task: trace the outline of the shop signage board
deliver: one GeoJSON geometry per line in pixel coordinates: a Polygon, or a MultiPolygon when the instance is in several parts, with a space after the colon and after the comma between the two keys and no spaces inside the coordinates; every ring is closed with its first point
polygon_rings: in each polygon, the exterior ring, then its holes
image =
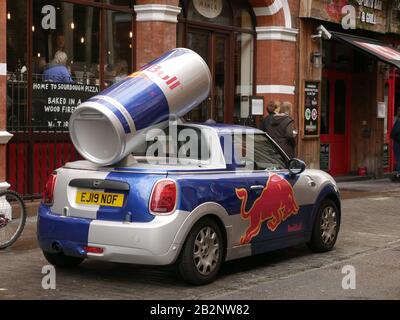
{"type": "Polygon", "coordinates": [[[78,105],[100,92],[100,86],[69,83],[35,82],[34,81],[32,89],[32,125],[37,131],[55,129],[68,130],[69,118],[78,105]]]}
{"type": "Polygon", "coordinates": [[[356,29],[364,29],[383,33],[388,32],[390,21],[387,16],[387,12],[389,1],[381,0],[307,0],[302,6],[301,16],[304,17],[315,18],[321,20],[340,24],[344,21],[348,21],[348,15],[352,12],[354,15],[356,29]],[[355,11],[349,11],[348,6],[349,6],[355,11]]]}
{"type": "Polygon", "coordinates": [[[305,81],[304,90],[304,124],[303,131],[304,137],[319,137],[319,82],[311,81],[305,81]]]}
{"type": "Polygon", "coordinates": [[[222,13],[223,9],[223,1],[221,0],[194,0],[193,3],[196,10],[202,15],[207,18],[212,19],[216,18],[217,17],[222,13]]]}
{"type": "Polygon", "coordinates": [[[321,144],[320,149],[320,169],[325,171],[329,171],[330,169],[330,145],[328,144],[321,144]]]}

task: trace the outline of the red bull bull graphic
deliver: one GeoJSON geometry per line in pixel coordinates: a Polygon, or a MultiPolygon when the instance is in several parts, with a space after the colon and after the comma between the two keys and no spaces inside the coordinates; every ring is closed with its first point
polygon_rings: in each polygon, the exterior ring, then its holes
{"type": "Polygon", "coordinates": [[[270,231],[274,232],[281,223],[285,221],[291,216],[297,214],[299,210],[299,206],[296,201],[292,185],[285,179],[279,175],[274,173],[270,173],[266,185],[261,194],[254,202],[249,211],[246,211],[246,206],[248,198],[248,193],[246,189],[242,188],[235,190],[238,198],[242,201],[240,210],[242,218],[251,221],[245,235],[241,236],[240,243],[243,244],[247,244],[256,236],[260,233],[263,222],[266,222],[266,226],[270,231]]]}

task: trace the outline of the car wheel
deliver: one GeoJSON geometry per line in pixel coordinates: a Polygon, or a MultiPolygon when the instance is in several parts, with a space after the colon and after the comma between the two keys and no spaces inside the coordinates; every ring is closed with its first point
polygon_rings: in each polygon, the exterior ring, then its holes
{"type": "Polygon", "coordinates": [[[207,284],[213,281],[217,275],[223,261],[224,247],[222,234],[220,228],[214,220],[208,218],[204,218],[195,224],[189,234],[183,247],[177,267],[179,275],[187,282],[194,285],[202,285],[207,284]]]}
{"type": "Polygon", "coordinates": [[[84,260],[84,258],[73,257],[71,256],[67,256],[62,253],[52,253],[44,251],[43,252],[43,253],[47,261],[51,264],[57,267],[66,269],[75,267],[82,263],[84,260]]]}
{"type": "Polygon", "coordinates": [[[337,207],[333,200],[328,199],[324,200],[319,208],[315,218],[314,223],[311,239],[308,245],[311,250],[315,252],[324,252],[332,250],[336,242],[339,230],[340,225],[340,221],[339,212],[337,207]]]}

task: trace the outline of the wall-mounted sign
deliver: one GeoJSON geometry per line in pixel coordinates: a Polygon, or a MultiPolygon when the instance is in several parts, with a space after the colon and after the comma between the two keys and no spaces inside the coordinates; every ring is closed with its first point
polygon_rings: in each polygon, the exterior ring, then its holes
{"type": "Polygon", "coordinates": [[[320,149],[320,169],[325,171],[329,171],[330,167],[330,145],[328,144],[321,144],[320,149]]]}
{"type": "Polygon", "coordinates": [[[390,157],[389,152],[389,144],[385,143],[383,146],[383,156],[382,163],[384,168],[385,168],[389,167],[390,161],[389,162],[390,157]]]}
{"type": "Polygon", "coordinates": [[[100,90],[99,86],[76,84],[55,83],[47,82],[43,83],[41,82],[33,83],[32,100],[32,124],[37,131],[55,128],[68,130],[69,118],[79,104],[87,100],[99,92],[100,90]]]}
{"type": "Polygon", "coordinates": [[[375,0],[308,0],[309,5],[305,5],[301,10],[300,16],[310,18],[341,24],[344,29],[364,29],[376,32],[380,32],[384,33],[388,32],[388,24],[391,23],[398,24],[396,15],[394,15],[394,19],[389,19],[387,12],[391,5],[391,1],[375,0]]]}
{"type": "Polygon", "coordinates": [[[304,136],[310,137],[311,136],[318,136],[319,108],[319,82],[307,81],[306,80],[304,90],[305,90],[304,113],[304,136]]]}
{"type": "Polygon", "coordinates": [[[217,17],[222,13],[223,7],[223,0],[193,0],[193,3],[196,10],[202,15],[207,18],[212,19],[213,19],[217,17]]]}
{"type": "Polygon", "coordinates": [[[256,115],[263,116],[264,112],[264,98],[262,97],[253,96],[252,98],[251,96],[251,115],[256,116],[256,115]]]}
{"type": "Polygon", "coordinates": [[[385,119],[386,115],[386,103],[384,102],[378,102],[377,107],[377,118],[380,119],[385,119]]]}

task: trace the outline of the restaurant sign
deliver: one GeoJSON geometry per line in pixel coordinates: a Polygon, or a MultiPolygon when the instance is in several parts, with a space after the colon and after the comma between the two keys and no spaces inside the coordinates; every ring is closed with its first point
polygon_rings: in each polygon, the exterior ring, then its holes
{"type": "Polygon", "coordinates": [[[36,131],[55,129],[64,130],[68,130],[70,116],[79,105],[93,96],[100,92],[100,86],[77,84],[56,83],[46,82],[34,82],[32,89],[32,125],[36,131]]]}
{"type": "Polygon", "coordinates": [[[382,0],[310,0],[308,6],[303,6],[301,14],[302,17],[308,17],[341,24],[344,29],[364,29],[379,32],[388,32],[388,20],[386,14],[388,3],[388,1],[382,0]]]}
{"type": "Polygon", "coordinates": [[[223,1],[221,0],[194,0],[193,3],[196,10],[202,15],[207,18],[212,19],[216,18],[217,17],[222,13],[223,9],[223,1]]]}

